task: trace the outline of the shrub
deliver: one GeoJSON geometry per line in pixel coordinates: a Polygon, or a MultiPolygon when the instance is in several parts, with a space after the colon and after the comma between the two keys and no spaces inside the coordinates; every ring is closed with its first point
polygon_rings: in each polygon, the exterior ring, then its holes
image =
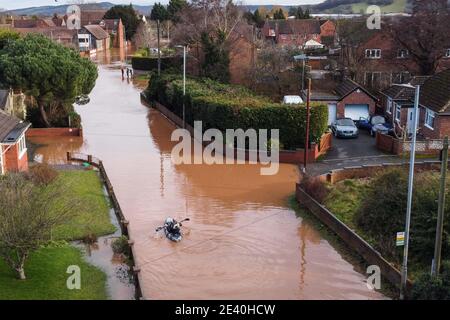
{"type": "MultiPolygon", "coordinates": [[[[404,230],[407,200],[408,178],[406,170],[400,169],[391,169],[380,173],[370,182],[367,196],[355,216],[355,223],[376,242],[379,250],[385,255],[400,263],[401,251],[395,245],[395,239],[396,233],[404,230]]],[[[439,178],[437,173],[423,172],[417,174],[415,178],[411,219],[410,240],[410,246],[411,258],[416,261],[429,264],[433,256],[437,219],[437,202],[439,190],[439,178]]],[[[442,252],[444,257],[448,256],[450,249],[449,234],[450,230],[449,215],[445,216],[442,252]]],[[[450,207],[450,202],[447,196],[446,213],[450,207]]]]}
{"type": "MultiPolygon", "coordinates": [[[[157,70],[158,66],[158,58],[153,57],[137,56],[133,56],[131,60],[132,65],[133,69],[137,70],[148,71],[157,70]]],[[[166,70],[172,67],[177,67],[181,71],[182,62],[182,58],[178,57],[161,57],[161,70],[166,70]]]]}
{"type": "Polygon", "coordinates": [[[411,294],[411,298],[415,300],[450,300],[450,262],[446,261],[442,266],[442,273],[436,277],[432,277],[430,274],[426,273],[419,277],[414,283],[413,288],[411,294]]]}
{"type": "Polygon", "coordinates": [[[128,238],[124,236],[121,236],[113,241],[111,244],[112,249],[115,254],[122,254],[128,257],[131,255],[130,248],[128,242],[128,238]]]}
{"type": "Polygon", "coordinates": [[[38,164],[31,167],[30,168],[28,173],[27,174],[28,179],[32,181],[35,185],[44,186],[48,185],[54,181],[58,176],[58,172],[57,171],[46,164],[38,164]]]}
{"type": "Polygon", "coordinates": [[[325,200],[329,193],[329,190],[326,184],[321,180],[317,177],[312,177],[305,175],[301,179],[300,183],[300,187],[307,193],[317,201],[322,204],[323,204],[325,200]]]}
{"type": "MultiPolygon", "coordinates": [[[[146,96],[151,100],[160,102],[177,115],[182,118],[183,102],[185,102],[186,122],[191,125],[197,120],[203,122],[203,131],[215,127],[223,132],[227,129],[241,129],[246,130],[252,128],[256,130],[265,129],[280,129],[280,143],[287,149],[295,149],[303,146],[305,137],[306,109],[305,105],[288,105],[271,102],[267,97],[257,95],[244,87],[224,84],[208,79],[188,79],[186,85],[186,96],[183,98],[183,82],[179,75],[165,74],[160,77],[154,74],[150,78],[149,86],[146,91],[146,96]]],[[[310,142],[318,142],[327,128],[328,118],[328,107],[323,104],[312,104],[311,113],[310,142]]]]}

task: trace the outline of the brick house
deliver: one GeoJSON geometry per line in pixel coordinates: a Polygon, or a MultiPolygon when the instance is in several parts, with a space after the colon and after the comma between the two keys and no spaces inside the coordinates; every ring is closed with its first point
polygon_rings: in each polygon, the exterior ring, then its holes
{"type": "Polygon", "coordinates": [[[79,47],[80,51],[87,51],[92,50],[101,51],[106,50],[110,48],[110,37],[108,33],[99,25],[85,25],[78,33],[78,37],[79,47]]]}
{"type": "MultiPolygon", "coordinates": [[[[350,118],[353,120],[360,120],[360,118],[366,118],[376,113],[376,104],[378,99],[362,86],[350,79],[344,79],[343,81],[337,84],[329,86],[328,88],[320,88],[320,81],[315,85],[312,86],[311,94],[310,98],[312,102],[321,102],[327,104],[329,113],[328,121],[329,125],[339,118],[350,118]]],[[[306,101],[306,92],[303,92],[303,97],[306,101]]]]}
{"type": "MultiPolygon", "coordinates": [[[[357,52],[358,56],[358,61],[361,72],[358,73],[356,80],[368,88],[376,90],[384,90],[392,84],[408,83],[414,75],[420,75],[420,68],[410,54],[407,49],[400,47],[387,32],[380,31],[376,32],[360,45],[357,52]]],[[[450,47],[443,52],[444,56],[439,62],[438,71],[450,68],[450,47]]]]}
{"type": "Polygon", "coordinates": [[[332,47],[335,45],[336,37],[336,26],[334,22],[330,20],[320,20],[320,33],[321,43],[326,46],[328,47],[332,47]]]}
{"type": "MultiPolygon", "coordinates": [[[[420,94],[420,111],[418,128],[423,138],[436,139],[440,139],[447,135],[450,136],[450,69],[448,69],[429,77],[415,77],[410,84],[414,86],[421,85],[420,94]]],[[[382,92],[384,96],[382,100],[383,107],[387,118],[394,122],[396,126],[405,129],[411,134],[413,131],[413,113],[415,90],[404,85],[394,85],[382,92]]]]}
{"type": "Polygon", "coordinates": [[[267,20],[262,29],[262,33],[265,39],[273,41],[273,42],[282,46],[293,46],[302,48],[308,40],[313,40],[321,43],[321,28],[319,20],[315,19],[291,19],[287,20],[267,20]]]}
{"type": "Polygon", "coordinates": [[[123,48],[125,45],[125,28],[123,24],[121,19],[103,19],[100,23],[99,25],[111,36],[111,47],[118,48],[123,48]]]}
{"type": "Polygon", "coordinates": [[[31,125],[8,113],[10,106],[15,104],[11,100],[11,96],[9,90],[1,90],[0,93],[0,175],[9,172],[27,171],[28,167],[28,160],[25,133],[31,125]]]}

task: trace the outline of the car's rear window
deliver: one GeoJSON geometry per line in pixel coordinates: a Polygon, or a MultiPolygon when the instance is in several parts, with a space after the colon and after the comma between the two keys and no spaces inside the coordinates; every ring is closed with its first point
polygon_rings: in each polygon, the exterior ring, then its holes
{"type": "Polygon", "coordinates": [[[342,126],[354,126],[354,122],[350,119],[341,119],[336,121],[337,125],[342,126]]]}

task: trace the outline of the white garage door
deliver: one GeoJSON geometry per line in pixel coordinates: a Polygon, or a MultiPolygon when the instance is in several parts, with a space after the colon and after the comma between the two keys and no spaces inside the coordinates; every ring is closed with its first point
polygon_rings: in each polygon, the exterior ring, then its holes
{"type": "Polygon", "coordinates": [[[346,118],[350,118],[353,120],[360,120],[360,118],[368,118],[369,116],[369,106],[366,104],[346,104],[345,107],[345,116],[346,118]]]}
{"type": "Polygon", "coordinates": [[[330,125],[335,122],[337,114],[337,105],[335,104],[328,104],[328,125],[330,125]]]}

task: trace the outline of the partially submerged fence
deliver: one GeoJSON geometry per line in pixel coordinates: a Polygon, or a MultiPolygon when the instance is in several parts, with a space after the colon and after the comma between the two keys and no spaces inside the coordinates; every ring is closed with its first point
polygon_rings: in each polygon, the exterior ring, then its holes
{"type": "Polygon", "coordinates": [[[136,267],[135,262],[135,256],[133,246],[133,242],[130,238],[128,227],[130,223],[126,219],[124,215],[119,202],[116,195],[112,184],[107,174],[105,167],[100,159],[89,155],[79,153],[75,153],[67,152],[67,162],[75,162],[81,164],[85,163],[94,167],[98,169],[107,191],[114,209],[115,214],[120,226],[122,235],[126,236],[128,240],[129,250],[131,254],[130,261],[131,259],[131,267],[133,272],[133,276],[135,283],[135,298],[139,299],[143,298],[140,284],[139,275],[140,270],[136,267]]]}

